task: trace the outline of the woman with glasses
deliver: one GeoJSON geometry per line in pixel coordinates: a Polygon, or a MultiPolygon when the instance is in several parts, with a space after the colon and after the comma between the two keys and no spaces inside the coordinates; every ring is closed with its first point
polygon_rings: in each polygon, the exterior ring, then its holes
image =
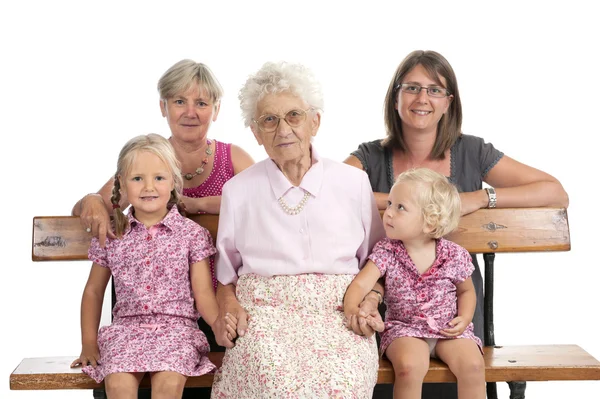
{"type": "MultiPolygon", "coordinates": [[[[218,232],[216,271],[219,282],[218,297],[220,312],[215,333],[218,342],[227,347],[221,370],[216,374],[212,398],[371,398],[378,371],[378,358],[375,337],[365,325],[358,335],[344,328],[343,297],[347,287],[364,264],[373,246],[385,234],[367,176],[355,168],[321,157],[311,143],[320,126],[323,102],[320,86],[309,71],[299,64],[267,63],[255,74],[250,76],[240,92],[241,107],[246,126],[250,127],[258,143],[264,147],[268,157],[233,178],[224,186],[218,232]]],[[[377,306],[380,298],[377,288],[363,299],[377,306]]]]}
{"type": "MultiPolygon", "coordinates": [[[[479,137],[463,134],[461,130],[462,110],[457,82],[453,69],[443,56],[433,51],[413,51],[400,63],[390,83],[384,103],[386,135],[384,139],[363,143],[344,162],[367,172],[379,209],[386,209],[388,193],[397,176],[410,168],[425,167],[445,175],[460,191],[462,216],[482,208],[509,207],[568,206],[568,196],[559,181],[548,174],[510,158],[479,137]],[[482,189],[483,181],[492,187],[482,189]]],[[[476,259],[473,254],[474,273],[473,280],[477,294],[477,308],[473,319],[476,335],[483,340],[483,287],[481,275],[476,259]]],[[[456,384],[424,384],[423,398],[447,398],[456,397],[456,384]]],[[[412,377],[404,370],[396,370],[396,381],[412,377]]],[[[428,345],[419,345],[424,351],[428,345]]]]}

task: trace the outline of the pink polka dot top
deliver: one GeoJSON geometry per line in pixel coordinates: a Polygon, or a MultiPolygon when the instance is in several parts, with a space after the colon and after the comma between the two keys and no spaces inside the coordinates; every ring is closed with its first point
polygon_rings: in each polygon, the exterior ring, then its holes
{"type": "MultiPolygon", "coordinates": [[[[196,187],[186,188],[183,189],[183,195],[188,197],[197,198],[212,196],[221,196],[223,185],[234,176],[234,172],[231,154],[231,143],[223,143],[215,140],[215,148],[213,168],[209,176],[203,183],[196,187]]],[[[214,270],[214,256],[210,256],[210,266],[213,286],[216,290],[217,282],[214,270]]]]}
{"type": "Polygon", "coordinates": [[[186,188],[183,189],[183,195],[194,198],[198,198],[210,196],[222,196],[222,188],[225,183],[234,176],[234,171],[231,156],[231,144],[227,143],[222,143],[215,140],[215,145],[214,162],[212,170],[209,176],[203,183],[196,187],[186,188]]]}

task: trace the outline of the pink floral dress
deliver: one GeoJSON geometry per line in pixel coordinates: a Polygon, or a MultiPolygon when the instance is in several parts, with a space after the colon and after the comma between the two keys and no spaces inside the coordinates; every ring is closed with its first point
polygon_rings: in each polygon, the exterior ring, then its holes
{"type": "MultiPolygon", "coordinates": [[[[438,331],[449,327],[448,322],[457,316],[457,304],[456,285],[470,277],[474,269],[470,254],[461,246],[442,238],[436,242],[436,259],[430,268],[424,273],[420,274],[401,241],[385,238],[377,243],[369,259],[373,261],[385,278],[385,301],[387,308],[385,319],[385,329],[381,336],[380,351],[382,355],[394,339],[402,337],[411,337],[449,339],[438,331]]],[[[474,340],[481,349],[481,340],[473,334],[473,326],[471,322],[463,333],[455,338],[465,338],[474,340]]]]}
{"type": "Polygon", "coordinates": [[[210,235],[207,230],[179,214],[177,207],[173,207],[161,222],[149,229],[135,219],[131,212],[128,216],[130,226],[121,239],[108,239],[105,249],[100,247],[97,239],[93,237],[89,252],[89,259],[99,266],[110,268],[116,291],[116,303],[113,309],[113,324],[100,328],[98,335],[98,344],[100,352],[100,363],[97,367],[87,366],[82,370],[99,383],[109,374],[120,372],[143,372],[174,371],[187,376],[197,376],[211,372],[216,368],[205,355],[210,350],[205,335],[198,329],[197,320],[200,316],[194,305],[194,300],[191,288],[189,266],[210,256],[216,252],[210,235]]]}

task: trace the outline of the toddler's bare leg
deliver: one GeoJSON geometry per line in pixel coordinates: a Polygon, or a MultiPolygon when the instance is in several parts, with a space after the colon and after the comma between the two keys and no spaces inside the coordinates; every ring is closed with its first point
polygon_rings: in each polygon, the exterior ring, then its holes
{"type": "Polygon", "coordinates": [[[386,350],[386,355],[393,365],[395,377],[394,390],[394,399],[420,399],[421,396],[423,380],[429,368],[429,360],[430,356],[429,349],[429,345],[423,340],[419,338],[407,337],[403,337],[394,340],[386,350]]]}
{"type": "Polygon", "coordinates": [[[486,395],[485,378],[485,367],[483,357],[476,343],[470,339],[460,339],[439,339],[436,346],[436,356],[447,364],[457,379],[458,391],[458,399],[485,399],[486,395]]]}

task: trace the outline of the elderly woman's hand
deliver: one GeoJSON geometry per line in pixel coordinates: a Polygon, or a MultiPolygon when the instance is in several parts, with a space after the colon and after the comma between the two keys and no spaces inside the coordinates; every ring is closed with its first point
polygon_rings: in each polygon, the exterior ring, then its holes
{"type": "Polygon", "coordinates": [[[227,348],[233,348],[236,340],[238,336],[244,336],[247,330],[249,316],[236,299],[229,299],[219,306],[219,315],[213,326],[215,337],[218,344],[227,348]]]}
{"type": "Polygon", "coordinates": [[[108,213],[101,195],[99,194],[88,194],[80,200],[81,207],[80,220],[81,226],[93,236],[98,238],[100,246],[104,248],[107,236],[111,238],[116,238],[111,229],[109,214],[108,213]]]}
{"type": "Polygon", "coordinates": [[[346,315],[346,327],[358,335],[369,337],[373,335],[376,330],[372,326],[376,326],[380,327],[383,323],[381,316],[378,310],[378,306],[379,302],[377,296],[367,295],[359,305],[357,312],[351,315],[346,315]]]}

